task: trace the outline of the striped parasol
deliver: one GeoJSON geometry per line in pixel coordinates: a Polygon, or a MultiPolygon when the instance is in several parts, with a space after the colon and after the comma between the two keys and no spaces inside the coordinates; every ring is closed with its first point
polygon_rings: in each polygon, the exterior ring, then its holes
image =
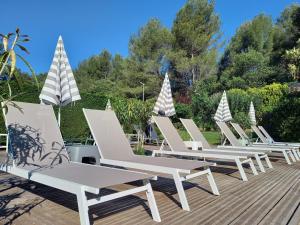
{"type": "Polygon", "coordinates": [[[105,110],[112,110],[112,108],[111,104],[110,99],[108,99],[105,110]]]}
{"type": "Polygon", "coordinates": [[[169,117],[176,114],[173,102],[170,83],[167,72],[165,75],[165,76],[161,91],[156,102],[153,112],[157,114],[161,114],[169,117]]]}
{"type": "Polygon", "coordinates": [[[215,120],[219,122],[226,122],[232,120],[232,116],[230,111],[227,99],[226,92],[224,91],[220,102],[217,109],[216,113],[214,117],[214,121],[215,120]]]}
{"type": "Polygon", "coordinates": [[[58,41],[52,63],[40,95],[39,97],[42,104],[50,104],[59,106],[58,119],[58,123],[60,126],[60,110],[61,106],[64,106],[70,103],[81,99],[73,73],[66,54],[62,38],[60,35],[58,41]]]}
{"type": "Polygon", "coordinates": [[[249,114],[248,113],[251,125],[256,125],[256,121],[255,110],[253,102],[251,101],[250,105],[249,114]]]}

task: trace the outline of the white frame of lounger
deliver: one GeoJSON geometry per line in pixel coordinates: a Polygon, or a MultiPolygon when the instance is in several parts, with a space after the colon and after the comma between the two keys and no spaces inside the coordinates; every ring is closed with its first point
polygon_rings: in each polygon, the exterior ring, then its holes
{"type": "MultiPolygon", "coordinates": [[[[204,154],[211,152],[219,151],[226,153],[245,154],[254,155],[249,157],[254,157],[258,165],[260,171],[262,172],[266,172],[266,171],[262,163],[261,159],[265,159],[266,163],[267,164],[269,168],[273,168],[273,167],[270,160],[268,156],[265,152],[257,151],[242,151],[239,149],[228,148],[222,149],[220,145],[216,150],[215,148],[211,148],[207,149],[203,148],[203,147],[200,141],[188,141],[190,142],[194,142],[193,145],[199,143],[199,146],[198,146],[204,154]]],[[[230,147],[232,146],[227,146],[230,147]]],[[[221,153],[220,154],[221,156],[221,153]]]]}
{"type": "MultiPolygon", "coordinates": [[[[295,145],[291,144],[279,143],[274,142],[274,141],[270,143],[268,141],[269,138],[265,135],[266,130],[263,131],[260,127],[262,126],[255,126],[257,130],[253,129],[251,125],[252,130],[255,132],[258,137],[262,142],[256,142],[256,145],[264,145],[264,144],[274,148],[286,148],[291,149],[297,161],[298,160],[299,162],[300,158],[300,153],[299,148],[300,146],[295,145]],[[260,137],[262,136],[267,140],[265,141],[260,137]]],[[[270,136],[269,133],[268,136],[270,136]]],[[[263,126],[262,128],[264,129],[263,126]]]]}
{"type": "Polygon", "coordinates": [[[292,151],[293,150],[278,149],[262,147],[256,146],[258,147],[252,146],[234,146],[232,145],[228,146],[224,145],[220,145],[216,147],[218,148],[233,149],[241,150],[246,151],[256,152],[254,151],[261,152],[269,153],[272,152],[278,152],[282,153],[285,159],[288,164],[291,164],[291,162],[288,156],[288,154],[289,154],[293,162],[296,162],[296,160],[292,151]]]}
{"type": "MultiPolygon", "coordinates": [[[[249,146],[257,147],[261,147],[263,146],[267,148],[280,148],[284,150],[291,150],[293,153],[296,160],[299,161],[300,159],[300,153],[299,148],[295,147],[296,146],[282,145],[277,145],[273,143],[269,144],[271,143],[264,142],[260,137],[260,133],[259,135],[255,130],[254,131],[251,125],[252,130],[255,132],[258,137],[262,142],[258,142],[252,143],[253,142],[248,143],[252,145],[249,146]]],[[[244,135],[239,132],[238,128],[236,128],[234,124],[231,123],[232,126],[242,139],[244,139],[244,135]]],[[[260,131],[259,127],[255,127],[258,129],[258,133],[260,131]]],[[[293,158],[291,159],[295,162],[293,159],[293,158]]],[[[262,132],[261,135],[263,135],[262,132]]],[[[237,125],[239,125],[238,123],[237,125]]]]}
{"type": "Polygon", "coordinates": [[[178,169],[174,168],[166,167],[159,166],[132,162],[117,160],[104,159],[101,155],[100,164],[109,165],[110,165],[135,169],[160,173],[172,175],[174,180],[175,184],[179,197],[180,202],[183,210],[190,211],[190,209],[185,192],[183,186],[182,181],[185,181],[201,175],[207,175],[208,180],[214,195],[220,195],[218,189],[211,172],[210,168],[205,169],[201,171],[195,173],[191,173],[191,170],[178,169]],[[180,176],[180,172],[181,173],[188,174],[184,176],[180,176]]]}
{"type": "MultiPolygon", "coordinates": [[[[154,221],[161,222],[160,215],[156,203],[151,185],[149,179],[143,180],[143,186],[138,187],[102,196],[97,196],[96,198],[88,200],[86,196],[86,191],[94,194],[99,195],[101,189],[91,187],[84,185],[82,185],[72,182],[35,172],[31,174],[30,178],[28,178],[28,171],[14,166],[6,165],[0,165],[0,170],[38,183],[58,189],[62,190],[69,193],[75,194],[77,198],[78,209],[80,218],[80,225],[90,225],[90,223],[88,211],[90,206],[98,204],[119,198],[141,192],[146,192],[147,199],[149,203],[149,207],[154,221]]],[[[117,170],[119,169],[111,168],[117,170]]]]}
{"type": "MultiPolygon", "coordinates": [[[[105,159],[100,149],[99,150],[100,158],[100,165],[103,164],[122,167],[147,171],[167,174],[172,175],[174,180],[175,184],[179,197],[180,202],[183,210],[190,211],[190,209],[185,192],[183,186],[182,182],[200,175],[207,175],[208,180],[214,195],[220,195],[216,184],[209,167],[201,171],[191,174],[191,170],[180,169],[176,168],[158,166],[154,165],[139,163],[130,162],[122,160],[117,160],[105,159]],[[181,173],[189,174],[182,177],[180,174],[181,173]]],[[[87,118],[86,120],[90,129],[91,133],[93,133],[90,122],[87,118]]],[[[86,118],[87,116],[84,107],[83,112],[86,118]]],[[[95,141],[98,146],[97,138],[95,138],[95,141]]]]}
{"type": "MultiPolygon", "coordinates": [[[[212,158],[225,159],[229,159],[234,160],[236,164],[240,174],[243,181],[248,181],[246,174],[242,165],[248,163],[249,163],[250,166],[254,175],[258,175],[257,171],[251,158],[249,158],[246,156],[236,157],[238,156],[228,156],[220,158],[221,157],[216,157],[216,154],[210,154],[208,151],[203,153],[195,150],[195,152],[178,152],[173,150],[169,144],[168,147],[169,145],[171,151],[169,151],[163,150],[165,144],[168,144],[168,140],[165,136],[164,139],[161,145],[159,150],[154,150],[152,151],[152,155],[154,158],[156,154],[166,155],[181,156],[187,156],[191,157],[202,158],[205,160],[205,158],[212,158]],[[246,160],[241,161],[240,158],[246,158],[246,160]]],[[[202,142],[199,142],[191,141],[192,145],[196,144],[198,145],[202,142]]],[[[219,154],[223,156],[225,155],[219,154]]]]}
{"type": "Polygon", "coordinates": [[[273,139],[266,130],[263,126],[257,126],[258,128],[264,135],[267,139],[271,139],[272,142],[270,143],[277,145],[284,145],[296,147],[300,147],[300,143],[298,142],[299,143],[295,142],[278,142],[273,139]]]}
{"type": "Polygon", "coordinates": [[[182,156],[186,156],[200,158],[210,158],[227,159],[234,160],[236,164],[240,174],[243,181],[248,181],[246,174],[242,165],[248,163],[249,163],[250,166],[254,175],[258,175],[257,171],[251,158],[249,158],[245,156],[238,157],[236,156],[226,156],[221,154],[219,155],[222,155],[222,158],[218,157],[216,157],[216,154],[211,154],[208,152],[200,153],[202,152],[178,152],[162,150],[153,150],[152,154],[153,158],[155,155],[167,155],[182,156]],[[245,158],[245,160],[240,160],[243,158],[245,158]]]}
{"type": "MultiPolygon", "coordinates": [[[[197,147],[202,149],[202,151],[223,151],[229,153],[246,153],[253,154],[256,160],[258,165],[261,172],[266,172],[261,160],[261,159],[265,159],[266,162],[269,168],[273,168],[273,167],[270,160],[269,161],[268,155],[264,152],[249,151],[245,152],[246,151],[240,151],[228,148],[229,149],[223,149],[219,148],[217,149],[211,148],[207,149],[203,148],[201,141],[197,141],[193,139],[193,135],[191,134],[189,129],[186,129],[188,128],[184,126],[189,135],[189,136],[194,140],[188,141],[192,143],[192,146],[197,145],[199,146],[197,147]]],[[[182,124],[184,125],[183,122],[182,124]]]]}
{"type": "Polygon", "coordinates": [[[207,149],[202,146],[201,142],[197,141],[188,141],[190,142],[194,142],[193,144],[194,146],[194,143],[200,143],[198,147],[205,153],[205,152],[214,151],[221,151],[225,153],[229,153],[246,154],[254,155],[249,157],[254,157],[256,161],[261,172],[266,172],[266,171],[262,163],[261,159],[265,159],[266,163],[267,164],[269,168],[273,168],[273,167],[270,160],[268,156],[265,152],[259,151],[245,151],[239,149],[229,148],[232,146],[226,146],[226,148],[222,149],[221,147],[223,146],[218,146],[218,148],[211,148],[207,149]]]}
{"type": "Polygon", "coordinates": [[[297,162],[298,161],[300,160],[300,154],[299,147],[291,145],[280,144],[274,143],[269,144],[267,143],[256,142],[252,144],[254,145],[252,146],[263,147],[261,146],[266,146],[267,148],[278,149],[288,150],[292,151],[293,155],[297,162]]]}
{"type": "MultiPolygon", "coordinates": [[[[289,154],[293,162],[296,162],[296,160],[294,156],[293,151],[290,149],[281,149],[268,147],[264,146],[265,147],[247,146],[234,146],[226,136],[226,135],[223,131],[221,127],[219,127],[221,131],[222,132],[223,132],[226,138],[230,143],[231,144],[230,146],[222,145],[221,144],[220,148],[228,148],[244,150],[249,151],[247,150],[253,151],[270,152],[270,151],[277,152],[281,152],[283,155],[287,163],[287,164],[291,164],[291,162],[288,157],[288,153],[289,154]]],[[[228,126],[227,123],[226,126],[228,126]]],[[[218,147],[219,149],[219,146],[218,147]]]]}
{"type": "MultiPolygon", "coordinates": [[[[80,225],[90,225],[89,214],[88,215],[89,206],[98,204],[115,199],[136,193],[144,191],[146,192],[147,200],[149,203],[149,207],[154,221],[161,222],[160,216],[150,181],[147,179],[143,180],[144,185],[140,187],[118,192],[113,194],[106,195],[101,197],[97,197],[97,199],[93,199],[87,200],[85,192],[88,192],[99,195],[101,189],[97,189],[83,185],[76,184],[76,183],[56,178],[35,172],[32,178],[32,174],[29,180],[62,190],[76,195],[77,199],[78,208],[80,219],[80,225]],[[71,191],[71,185],[78,187],[71,191]],[[51,183],[51,185],[48,184],[51,183]]],[[[6,165],[4,164],[0,164],[0,170],[23,178],[28,179],[27,175],[28,171],[19,168],[15,166],[15,162],[13,159],[13,166],[6,165]]],[[[6,153],[8,154],[9,136],[7,135],[7,146],[6,153]]],[[[5,113],[3,103],[1,103],[3,116],[5,113]]],[[[5,126],[7,127],[6,119],[4,115],[5,126]]],[[[119,169],[111,168],[117,170],[119,169]]]]}

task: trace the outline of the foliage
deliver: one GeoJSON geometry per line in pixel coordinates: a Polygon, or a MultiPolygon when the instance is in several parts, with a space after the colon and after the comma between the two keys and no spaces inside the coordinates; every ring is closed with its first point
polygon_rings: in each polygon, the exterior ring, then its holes
{"type": "Polygon", "coordinates": [[[177,103],[174,104],[176,113],[173,119],[173,122],[180,122],[179,119],[182,118],[191,118],[192,116],[192,112],[191,108],[189,104],[177,103]]]}
{"type": "Polygon", "coordinates": [[[215,1],[199,0],[188,0],[184,7],[177,13],[172,29],[172,32],[175,38],[175,50],[180,52],[179,54],[173,53],[173,61],[174,67],[184,68],[181,73],[177,70],[182,77],[182,72],[189,75],[191,80],[194,82],[196,80],[214,73],[218,46],[217,44],[220,37],[220,21],[219,16],[214,12],[215,1]]]}
{"type": "MultiPolygon", "coordinates": [[[[176,124],[180,124],[177,118],[184,117],[192,117],[203,130],[212,130],[216,128],[213,118],[223,91],[227,91],[230,108],[235,121],[241,123],[245,128],[249,127],[248,113],[250,101],[254,102],[258,123],[266,125],[269,130],[274,130],[274,136],[279,139],[296,140],[300,137],[297,127],[299,127],[299,96],[293,95],[288,92],[288,83],[294,78],[299,79],[299,47],[297,43],[300,37],[300,6],[295,4],[285,8],[275,23],[270,17],[263,14],[258,15],[239,27],[219,60],[218,49],[221,45],[220,40],[220,19],[215,10],[215,2],[208,0],[188,0],[184,6],[179,10],[170,29],[166,28],[158,19],[151,19],[132,36],[129,43],[129,56],[113,55],[106,50],[83,61],[74,72],[82,98],[75,106],[67,106],[62,109],[62,131],[65,139],[76,138],[83,140],[88,134],[89,130],[84,118],[81,108],[91,108],[104,109],[107,99],[111,99],[112,105],[126,132],[131,132],[134,124],[144,127],[151,114],[154,102],[158,95],[163,79],[163,74],[168,71],[172,88],[177,115],[172,118],[176,124]],[[144,83],[145,102],[141,101],[143,94],[143,87],[144,83]]],[[[8,58],[13,42],[12,35],[2,35],[2,44],[0,44],[0,65],[3,69],[3,59],[8,60],[4,71],[9,77],[9,82],[14,93],[20,94],[13,99],[30,102],[39,102],[38,98],[39,92],[31,83],[34,77],[24,74],[15,67],[14,52],[8,58]],[[16,82],[21,80],[23,84],[21,88],[16,82]]],[[[0,76],[0,96],[9,96],[10,91],[4,76],[0,76]]],[[[37,77],[40,84],[44,83],[46,75],[42,74],[37,77]]],[[[142,146],[138,146],[137,151],[143,153],[142,146]]],[[[13,35],[21,37],[19,31],[13,35]]],[[[19,41],[29,39],[23,36],[19,41]]],[[[22,51],[27,51],[24,47],[20,47],[22,51]]],[[[0,128],[4,124],[0,121],[0,128]]]]}
{"type": "Polygon", "coordinates": [[[267,84],[271,79],[274,76],[275,70],[270,64],[270,56],[272,52],[273,46],[274,33],[273,24],[271,18],[262,14],[257,16],[251,21],[244,24],[239,28],[231,40],[231,41],[220,61],[219,68],[219,75],[226,88],[246,88],[250,86],[261,86],[267,84]]]}
{"type": "MultiPolygon", "coordinates": [[[[229,105],[234,121],[241,123],[245,127],[249,127],[250,123],[248,116],[250,103],[252,100],[255,106],[257,119],[258,123],[262,121],[263,117],[267,114],[273,111],[280,103],[280,101],[286,97],[288,93],[288,86],[277,83],[272,84],[261,87],[249,88],[244,90],[236,88],[228,90],[227,94],[229,105]]],[[[221,92],[217,93],[210,93],[203,88],[204,81],[200,81],[195,88],[192,103],[192,108],[195,121],[202,127],[206,129],[210,129],[214,128],[214,122],[213,117],[217,109],[217,107],[221,98],[221,92]]]]}
{"type": "Polygon", "coordinates": [[[286,97],[281,99],[271,112],[270,110],[268,113],[264,114],[261,123],[270,133],[273,138],[277,141],[284,141],[288,140],[290,141],[299,142],[300,132],[299,128],[300,120],[300,94],[290,94],[286,97]]]}
{"type": "Polygon", "coordinates": [[[0,96],[0,101],[5,103],[1,106],[4,107],[8,104],[12,104],[11,101],[18,95],[12,94],[12,89],[10,83],[11,79],[16,79],[20,85],[21,80],[19,75],[22,73],[16,72],[16,68],[17,58],[18,58],[25,63],[32,73],[32,77],[35,79],[37,86],[38,84],[34,72],[30,64],[26,60],[26,59],[17,52],[15,48],[18,47],[20,50],[29,54],[28,50],[22,44],[30,40],[28,35],[22,35],[18,27],[14,33],[9,33],[6,35],[0,34],[2,40],[2,44],[0,50],[0,77],[2,78],[0,82],[0,86],[2,90],[5,89],[4,85],[7,85],[7,91],[2,93],[0,96]]]}
{"type": "Polygon", "coordinates": [[[141,64],[146,66],[146,72],[158,75],[160,74],[160,62],[165,54],[171,49],[173,41],[173,37],[169,30],[162,25],[158,19],[151,19],[145,26],[139,29],[138,33],[132,36],[129,43],[129,48],[131,57],[141,64]]]}
{"type": "Polygon", "coordinates": [[[95,78],[99,79],[103,78],[104,79],[108,78],[112,71],[112,60],[111,55],[107,50],[103,50],[100,54],[100,55],[93,56],[88,59],[80,63],[77,70],[76,69],[76,73],[80,73],[80,76],[86,77],[91,76],[95,78]]]}
{"type": "Polygon", "coordinates": [[[144,130],[147,124],[147,122],[150,118],[152,113],[153,107],[154,106],[152,101],[146,101],[144,102],[139,100],[133,99],[124,99],[118,98],[112,100],[112,106],[116,113],[118,118],[123,126],[123,129],[128,132],[132,132],[133,126],[133,125],[137,125],[139,126],[144,130]]]}
{"type": "Polygon", "coordinates": [[[290,50],[286,50],[285,55],[284,55],[287,62],[287,66],[290,73],[293,77],[296,80],[300,81],[300,38],[297,43],[297,49],[295,46],[294,48],[290,50]]]}

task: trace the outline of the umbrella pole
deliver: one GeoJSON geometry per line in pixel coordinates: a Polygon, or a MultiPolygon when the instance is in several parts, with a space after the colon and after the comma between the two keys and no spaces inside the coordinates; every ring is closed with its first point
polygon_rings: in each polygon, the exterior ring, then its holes
{"type": "Polygon", "coordinates": [[[61,108],[59,105],[58,114],[58,125],[60,128],[61,116],[61,108]]]}

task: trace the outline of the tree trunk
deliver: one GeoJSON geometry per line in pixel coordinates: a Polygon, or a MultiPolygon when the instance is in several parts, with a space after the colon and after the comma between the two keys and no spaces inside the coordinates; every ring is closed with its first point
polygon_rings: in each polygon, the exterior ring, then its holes
{"type": "MultiPolygon", "coordinates": [[[[192,67],[192,84],[194,84],[195,78],[195,69],[193,65],[192,67]]],[[[192,62],[194,57],[193,54],[193,52],[191,56],[192,58],[192,62]]]]}

